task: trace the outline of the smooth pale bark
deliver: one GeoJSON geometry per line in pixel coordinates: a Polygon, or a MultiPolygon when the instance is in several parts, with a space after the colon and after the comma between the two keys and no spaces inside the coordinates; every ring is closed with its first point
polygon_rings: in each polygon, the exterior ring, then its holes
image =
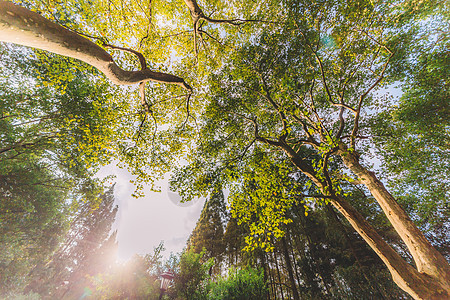
{"type": "Polygon", "coordinates": [[[406,213],[391,194],[387,190],[381,181],[376,177],[375,173],[369,171],[359,163],[359,158],[355,153],[351,153],[344,144],[340,144],[340,148],[339,153],[344,163],[354,174],[358,176],[358,180],[366,186],[377,201],[388,219],[401,238],[405,243],[414,259],[418,272],[429,276],[440,282],[443,288],[450,297],[450,266],[446,260],[429,242],[423,234],[411,220],[406,213]]]}
{"type": "Polygon", "coordinates": [[[197,23],[200,18],[205,16],[204,15],[202,9],[200,8],[195,0],[184,0],[184,1],[190,12],[194,23],[197,23]]]}
{"type": "Polygon", "coordinates": [[[401,288],[415,299],[449,299],[450,295],[443,282],[437,278],[430,277],[426,274],[419,272],[405,261],[395,250],[390,247],[374,229],[345,199],[339,196],[334,196],[331,203],[349,222],[352,226],[363,238],[382,260],[387,267],[391,274],[395,283],[401,288]]]}
{"type": "Polygon", "coordinates": [[[183,79],[177,76],[165,73],[152,71],[148,69],[136,71],[127,71],[120,68],[114,61],[111,55],[94,43],[80,35],[50,21],[36,13],[7,1],[0,1],[0,41],[8,42],[45,50],[50,52],[80,60],[93,66],[106,75],[114,84],[127,85],[150,81],[179,85],[190,92],[192,89],[183,79]]]}
{"type": "MultiPolygon", "coordinates": [[[[382,260],[387,267],[391,274],[395,283],[406,292],[416,299],[450,299],[450,292],[448,279],[448,274],[445,274],[445,269],[448,265],[444,258],[428,242],[428,248],[421,250],[422,255],[430,255],[434,258],[441,256],[444,261],[438,260],[433,261],[429,260],[433,265],[428,267],[427,270],[441,270],[442,277],[438,277],[436,273],[432,274],[425,273],[423,270],[417,270],[405,261],[390,245],[386,243],[378,233],[359,212],[354,209],[341,195],[332,194],[329,199],[331,203],[348,221],[351,225],[382,260]],[[435,265],[438,261],[444,265],[435,265]]],[[[306,162],[299,157],[297,153],[285,143],[279,142],[271,143],[281,148],[290,158],[293,164],[316,184],[325,195],[328,194],[327,189],[327,184],[316,176],[314,169],[306,162]]],[[[395,212],[391,210],[387,213],[393,214],[395,212]]],[[[403,215],[407,217],[403,210],[403,215]]],[[[400,229],[394,227],[397,231],[400,229]]],[[[424,235],[419,231],[420,235],[424,235]]],[[[399,205],[395,202],[398,207],[399,205]]]]}

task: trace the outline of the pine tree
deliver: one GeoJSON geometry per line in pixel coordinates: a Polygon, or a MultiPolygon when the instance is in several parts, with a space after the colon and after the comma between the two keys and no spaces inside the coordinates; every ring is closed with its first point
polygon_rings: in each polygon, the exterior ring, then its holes
{"type": "Polygon", "coordinates": [[[207,260],[211,258],[215,258],[216,262],[214,270],[218,272],[220,269],[220,265],[222,261],[225,248],[223,237],[224,237],[224,225],[227,220],[227,215],[223,193],[221,192],[217,192],[210,197],[205,203],[198,221],[187,243],[188,250],[198,253],[202,252],[205,248],[203,259],[207,260]]]}
{"type": "Polygon", "coordinates": [[[77,289],[81,282],[85,282],[86,275],[92,275],[106,268],[115,258],[115,252],[117,249],[117,244],[115,241],[116,232],[110,235],[111,227],[115,219],[118,207],[114,205],[114,186],[113,186],[101,196],[101,201],[98,208],[93,210],[91,206],[87,205],[80,207],[78,213],[72,223],[69,231],[64,242],[48,262],[44,262],[36,266],[30,275],[32,279],[31,283],[26,287],[25,292],[33,291],[38,293],[45,298],[62,297],[69,291],[72,293],[79,292],[77,289]]]}

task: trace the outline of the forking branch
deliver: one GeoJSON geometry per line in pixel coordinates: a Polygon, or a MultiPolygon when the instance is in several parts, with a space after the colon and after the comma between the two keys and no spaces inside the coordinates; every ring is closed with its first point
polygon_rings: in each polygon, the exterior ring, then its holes
{"type": "Polygon", "coordinates": [[[96,68],[115,84],[124,85],[130,85],[149,81],[172,84],[178,85],[192,93],[192,88],[185,82],[183,78],[170,74],[161,72],[153,71],[147,68],[139,71],[130,71],[124,70],[117,65],[111,55],[102,48],[90,40],[45,18],[38,14],[8,1],[0,0],[0,41],[8,42],[36,48],[73,58],[80,60],[96,68]]]}
{"type": "Polygon", "coordinates": [[[245,23],[252,22],[274,23],[272,22],[263,20],[251,19],[215,19],[205,15],[203,11],[199,6],[196,0],[184,0],[184,1],[190,12],[192,18],[194,30],[194,51],[197,56],[197,36],[200,31],[200,21],[205,21],[210,23],[219,24],[225,24],[235,26],[239,26],[245,23]]]}

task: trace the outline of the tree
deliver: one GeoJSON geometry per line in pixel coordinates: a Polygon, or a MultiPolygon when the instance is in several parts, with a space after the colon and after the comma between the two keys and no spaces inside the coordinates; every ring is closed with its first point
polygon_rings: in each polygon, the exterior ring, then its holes
{"type": "MultiPolygon", "coordinates": [[[[415,298],[439,299],[449,296],[450,268],[444,257],[434,249],[385,187],[382,181],[361,162],[361,154],[365,150],[356,143],[364,137],[364,107],[371,100],[372,92],[387,78],[397,78],[395,73],[402,72],[402,64],[414,64],[412,43],[427,40],[417,33],[415,23],[424,10],[433,12],[434,2],[415,5],[414,1],[401,4],[386,2],[325,2],[318,4],[299,1],[285,1],[267,15],[277,21],[265,26],[260,26],[253,37],[234,43],[238,49],[222,60],[223,65],[213,69],[203,96],[201,145],[195,143],[190,139],[196,136],[197,127],[187,125],[189,120],[198,125],[189,108],[189,96],[186,100],[186,121],[179,127],[167,131],[179,134],[179,138],[165,142],[171,145],[155,149],[161,153],[167,150],[181,153],[189,147],[198,149],[195,155],[191,155],[194,169],[209,169],[209,175],[233,166],[230,161],[242,160],[252,155],[257,145],[267,152],[280,151],[279,155],[290,160],[291,164],[314,184],[319,197],[328,201],[344,216],[388,267],[396,283],[415,298]],[[414,258],[415,268],[402,259],[347,200],[342,186],[348,181],[363,184],[378,203],[414,258]],[[353,179],[347,172],[331,169],[329,164],[333,159],[357,176],[353,179]],[[223,157],[229,158],[224,164],[223,157]]],[[[82,59],[98,66],[101,71],[113,78],[121,78],[109,55],[86,40],[73,35],[73,47],[65,45],[63,39],[54,39],[49,34],[62,28],[26,10],[1,1],[1,20],[9,25],[1,27],[3,32],[16,33],[22,27],[26,43],[82,59]],[[42,46],[42,40],[31,34],[21,15],[34,24],[48,24],[48,28],[36,27],[37,32],[53,42],[42,46]],[[77,46],[84,42],[91,53],[76,52],[77,46]]],[[[196,2],[186,1],[194,19],[194,28],[201,18],[209,22],[214,21],[198,11],[196,2]]],[[[198,172],[204,184],[194,186],[204,192],[209,188],[211,179],[198,172]]],[[[165,82],[180,84],[189,90],[183,81],[171,78],[165,82]]],[[[135,82],[145,81],[151,78],[138,76],[135,82]]],[[[217,175],[216,182],[224,178],[217,175]]],[[[445,15],[441,10],[435,14],[445,15]]]]}
{"type": "Polygon", "coordinates": [[[218,193],[214,194],[205,203],[198,221],[187,242],[187,249],[196,253],[200,253],[204,250],[203,259],[207,260],[211,258],[215,259],[216,270],[220,275],[220,265],[224,251],[224,222],[226,222],[226,212],[224,200],[222,191],[218,193]]]}
{"type": "MultiPolygon", "coordinates": [[[[427,227],[434,229],[428,236],[444,243],[449,242],[444,238],[440,238],[445,227],[448,216],[445,212],[448,201],[445,196],[448,175],[448,133],[445,128],[449,121],[448,117],[449,107],[448,103],[449,93],[448,70],[445,66],[449,61],[449,56],[442,50],[448,47],[448,41],[430,52],[422,53],[417,57],[417,62],[407,74],[405,80],[408,83],[403,86],[403,93],[398,104],[392,106],[375,116],[371,128],[376,146],[383,160],[383,167],[386,173],[390,175],[390,186],[398,199],[421,229],[427,230],[427,227]]],[[[446,246],[439,247],[443,250],[446,246]]]]}
{"type": "MultiPolygon", "coordinates": [[[[220,139],[219,130],[225,136],[237,131],[248,140],[230,141],[223,149],[235,148],[250,152],[255,142],[259,142],[284,152],[294,165],[316,185],[320,193],[340,211],[387,265],[397,284],[417,298],[445,298],[449,273],[448,264],[443,256],[435,250],[404,212],[374,173],[370,171],[360,163],[359,154],[355,150],[356,142],[360,137],[360,116],[363,103],[372,90],[382,81],[391,62],[397,61],[401,49],[390,49],[399,46],[394,42],[396,37],[374,36],[379,20],[369,4],[366,8],[372,15],[366,16],[356,7],[336,7],[346,18],[343,24],[328,23],[327,17],[336,21],[322,9],[312,10],[314,14],[324,14],[317,29],[313,25],[318,19],[308,17],[293,19],[292,28],[275,36],[262,35],[256,46],[252,44],[243,48],[241,54],[234,57],[233,62],[213,75],[210,82],[212,88],[209,107],[204,115],[206,141],[220,139]],[[329,160],[334,156],[358,177],[358,182],[364,184],[378,202],[388,218],[407,246],[415,260],[417,269],[412,269],[373,229],[345,198],[337,183],[343,175],[329,172],[329,160]],[[322,158],[311,161],[309,157],[311,148],[322,158]],[[334,39],[335,44],[329,45],[323,39],[327,36],[334,39]],[[219,129],[217,124],[229,124],[227,129],[219,129]],[[353,32],[361,32],[357,39],[353,38],[353,32]],[[375,69],[370,75],[366,71],[366,67],[375,69]],[[374,47],[372,51],[361,51],[362,44],[365,50],[374,47]],[[374,57],[368,58],[369,53],[377,53],[374,57]],[[429,276],[434,277],[427,285],[429,276]],[[352,30],[343,29],[344,24],[352,30]],[[429,284],[435,286],[427,291],[429,284]],[[353,23],[356,19],[361,23],[353,23]]],[[[305,15],[300,6],[295,12],[296,17],[305,15]]]]}
{"type": "Polygon", "coordinates": [[[197,253],[190,251],[186,251],[181,254],[177,268],[175,271],[174,284],[174,288],[172,292],[176,298],[176,296],[180,296],[186,299],[206,299],[207,289],[207,280],[210,276],[208,273],[213,264],[213,260],[212,258],[205,262],[202,262],[202,258],[205,252],[197,253]]]}
{"type": "MultiPolygon", "coordinates": [[[[142,65],[142,70],[138,71],[125,71],[115,64],[113,58],[102,48],[84,37],[48,20],[36,13],[7,1],[1,1],[0,5],[0,9],[2,13],[1,24],[0,40],[7,42],[19,44],[78,59],[87,63],[93,66],[102,72],[111,80],[117,84],[132,84],[149,81],[177,84],[188,90],[192,89],[179,77],[164,73],[152,71],[146,68],[145,59],[141,61],[142,65]]],[[[143,59],[141,55],[139,59],[143,59]]]]}
{"type": "Polygon", "coordinates": [[[224,278],[220,278],[218,282],[212,283],[208,295],[208,299],[244,299],[249,300],[266,299],[267,292],[267,288],[262,271],[260,270],[249,268],[238,270],[230,269],[228,277],[224,278]]]}
{"type": "MultiPolygon", "coordinates": [[[[314,191],[304,190],[305,179],[294,175],[295,169],[288,169],[279,162],[272,162],[261,153],[246,161],[246,169],[239,172],[243,179],[230,190],[231,212],[237,219],[231,219],[227,226],[225,240],[233,257],[230,264],[236,264],[250,254],[259,259],[250,262],[252,266],[258,265],[265,268],[272,297],[278,299],[284,294],[292,294],[286,297],[295,297],[297,289],[300,299],[332,298],[346,298],[357,299],[374,297],[381,298],[385,295],[402,298],[402,293],[391,286],[385,279],[387,275],[379,268],[381,261],[359,240],[353,236],[357,233],[343,225],[329,205],[305,199],[303,195],[314,191]],[[236,222],[240,223],[240,232],[236,234],[236,222]],[[264,250],[263,254],[255,255],[261,246],[264,250]],[[239,249],[244,248],[253,252],[240,253],[239,249]],[[250,228],[245,233],[244,228],[250,228]],[[375,278],[371,274],[378,274],[375,278]],[[245,246],[244,237],[247,242],[245,246]],[[354,276],[357,271],[358,276],[354,276]]],[[[362,196],[355,193],[351,198],[353,203],[364,216],[370,217],[377,229],[384,233],[385,221],[372,205],[368,205],[368,199],[357,201],[362,196]]]]}
{"type": "MultiPolygon", "coordinates": [[[[415,297],[444,297],[448,278],[439,283],[440,279],[448,276],[448,265],[444,258],[430,245],[377,177],[359,162],[359,155],[354,148],[359,137],[359,122],[363,101],[383,79],[388,65],[397,53],[390,49],[393,40],[386,44],[367,33],[374,29],[359,29],[359,25],[351,24],[353,32],[360,30],[364,38],[359,38],[355,44],[350,32],[346,33],[323,20],[320,30],[315,31],[313,25],[307,26],[308,18],[293,24],[292,31],[279,34],[276,39],[263,35],[259,41],[260,45],[250,45],[242,50],[242,55],[237,55],[232,63],[211,77],[211,107],[205,111],[203,122],[210,122],[205,128],[206,140],[214,141],[220,138],[217,125],[229,124],[229,130],[222,129],[223,137],[237,131],[246,133],[247,142],[231,142],[223,149],[231,149],[231,143],[238,149],[244,147],[244,154],[256,142],[264,143],[284,152],[294,165],[314,183],[322,194],[342,213],[377,253],[388,267],[397,283],[415,297]],[[414,257],[418,271],[414,270],[387,245],[358,212],[352,208],[334,184],[343,176],[333,177],[328,170],[330,157],[336,156],[358,177],[359,183],[363,183],[376,199],[414,257]],[[321,33],[327,30],[341,34],[338,45],[329,46],[321,41],[321,33]],[[381,51],[371,61],[367,59],[367,53],[357,49],[362,43],[367,50],[370,44],[381,51]],[[360,66],[366,62],[379,70],[369,75],[360,66]],[[323,157],[312,162],[308,158],[309,149],[313,149],[323,157]],[[435,278],[437,286],[425,292],[429,275],[435,278]],[[352,126],[345,122],[344,115],[346,110],[354,113],[352,126]],[[298,67],[294,68],[295,55],[303,50],[298,67]],[[333,110],[338,117],[334,120],[329,118],[333,110]],[[355,54],[354,59],[345,55],[350,52],[355,54]],[[253,129],[246,127],[242,122],[247,122],[253,129]],[[289,35],[289,40],[283,39],[285,33],[289,35]],[[418,291],[411,291],[412,286],[417,287],[418,291]],[[278,122],[274,120],[276,115],[280,116],[278,122]],[[292,35],[295,30],[299,38],[292,35]],[[350,77],[343,77],[350,71],[350,77]],[[336,61],[336,55],[342,57],[336,61]],[[298,74],[301,69],[305,74],[298,74]]],[[[360,16],[348,16],[351,22],[353,17],[363,21],[360,16]]],[[[372,25],[378,20],[371,16],[372,25]]],[[[304,15],[301,11],[295,15],[304,15]]],[[[236,152],[235,157],[241,156],[236,152]]]]}
{"type": "Polygon", "coordinates": [[[98,206],[99,194],[103,187],[99,180],[92,177],[97,167],[111,159],[104,143],[111,137],[98,122],[106,122],[109,109],[103,109],[99,104],[108,98],[105,88],[98,80],[95,85],[90,81],[89,70],[76,70],[68,59],[25,51],[8,55],[9,47],[2,47],[0,93],[2,100],[0,106],[0,149],[0,223],[2,256],[0,260],[3,276],[2,291],[3,295],[20,291],[29,283],[31,271],[42,262],[47,262],[59,246],[68,229],[71,222],[78,212],[77,206],[82,205],[88,212],[98,206]],[[59,82],[48,83],[52,71],[60,67],[59,82]],[[82,121],[78,115],[87,115],[82,121]]]}
{"type": "MultiPolygon", "coordinates": [[[[94,287],[92,295],[95,298],[120,299],[124,298],[135,299],[157,299],[160,293],[160,282],[158,279],[158,275],[153,271],[156,266],[151,263],[161,264],[161,261],[154,261],[148,260],[149,254],[143,256],[135,255],[128,261],[126,263],[120,264],[116,262],[113,267],[105,272],[99,273],[92,276],[90,278],[91,283],[94,287]]],[[[155,255],[157,254],[155,249],[155,255]]]]}
{"type": "Polygon", "coordinates": [[[101,201],[98,208],[94,209],[87,203],[80,207],[63,242],[52,256],[47,260],[37,264],[30,274],[31,281],[25,289],[26,292],[33,291],[38,293],[45,298],[51,298],[56,297],[61,298],[68,295],[82,294],[84,285],[88,282],[86,275],[94,275],[108,268],[115,259],[117,244],[115,240],[116,233],[110,234],[112,224],[113,224],[118,208],[114,204],[114,186],[100,196],[101,201]]]}

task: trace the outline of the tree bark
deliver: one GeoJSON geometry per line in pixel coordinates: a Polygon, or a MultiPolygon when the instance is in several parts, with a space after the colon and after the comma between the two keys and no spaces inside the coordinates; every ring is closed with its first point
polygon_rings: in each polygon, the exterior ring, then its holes
{"type": "Polygon", "coordinates": [[[366,282],[370,287],[370,288],[374,293],[375,296],[380,298],[384,300],[384,299],[388,299],[384,293],[382,289],[380,289],[376,279],[370,278],[370,274],[368,274],[363,270],[363,266],[360,259],[355,247],[353,239],[350,234],[347,227],[340,221],[336,213],[331,206],[327,205],[326,208],[329,218],[333,219],[339,227],[341,232],[344,236],[352,254],[358,267],[366,282]]]}
{"type": "Polygon", "coordinates": [[[0,0],[0,41],[18,44],[43,50],[80,60],[96,68],[103,73],[115,84],[124,85],[128,85],[149,81],[179,85],[190,92],[193,89],[181,78],[177,76],[165,73],[152,71],[148,69],[136,71],[127,71],[120,68],[114,61],[111,55],[102,48],[84,37],[48,20],[40,15],[36,13],[7,1],[0,0]]]}
{"type": "Polygon", "coordinates": [[[285,257],[286,266],[291,284],[291,288],[293,295],[294,300],[300,300],[299,294],[297,288],[297,284],[294,277],[292,264],[291,261],[288,250],[288,246],[287,245],[285,237],[281,238],[283,250],[284,257],[285,257]]]}
{"type": "MultiPolygon", "coordinates": [[[[417,270],[406,262],[391,246],[390,247],[360,213],[352,207],[342,196],[332,193],[329,199],[332,205],[348,220],[351,225],[362,237],[381,259],[387,267],[391,274],[395,283],[406,292],[416,299],[450,299],[449,277],[445,270],[449,265],[439,252],[432,247],[424,237],[427,249],[423,244],[420,252],[423,257],[431,256],[434,259],[427,259],[431,266],[426,266],[426,270],[435,270],[443,277],[437,277],[435,273],[430,274],[417,270]],[[438,261],[444,266],[436,265],[438,261]],[[440,255],[442,260],[438,259],[440,255]]],[[[286,144],[280,142],[278,145],[290,158],[293,164],[301,171],[312,180],[325,195],[332,189],[327,186],[327,183],[317,177],[313,168],[305,161],[291,148],[286,144]]],[[[367,176],[363,169],[352,155],[342,154],[345,164],[350,164],[349,168],[362,173],[366,177],[360,179],[376,185],[372,186],[368,187],[379,193],[381,182],[376,182],[373,176],[367,176]]],[[[398,204],[393,200],[387,204],[382,202],[384,206],[387,206],[387,210],[383,209],[389,219],[394,213],[403,213],[399,216],[395,216],[400,224],[407,219],[412,223],[398,204]]],[[[394,227],[397,231],[402,230],[403,227],[394,227]]],[[[414,226],[421,236],[423,236],[421,232],[414,226]]],[[[405,234],[411,234],[411,230],[405,234]]],[[[418,237],[411,237],[415,239],[418,237]]]]}
{"type": "Polygon", "coordinates": [[[271,253],[273,254],[275,265],[277,273],[278,280],[278,284],[281,294],[281,299],[284,300],[284,292],[283,290],[281,277],[279,267],[277,260],[277,255],[276,257],[275,252],[271,253]]]}
{"type": "Polygon", "coordinates": [[[271,261],[270,254],[268,254],[267,257],[268,272],[269,282],[270,291],[269,300],[273,298],[273,299],[277,299],[276,298],[275,281],[273,273],[273,268],[271,264],[271,261]]]}
{"type": "Polygon", "coordinates": [[[446,260],[429,242],[408,216],[401,206],[397,202],[393,196],[389,193],[381,181],[376,177],[375,173],[371,172],[360,164],[358,155],[349,151],[342,142],[339,147],[339,153],[344,163],[354,174],[358,176],[358,180],[366,186],[377,201],[388,219],[407,247],[414,259],[418,272],[429,275],[441,283],[443,288],[450,294],[450,267],[446,260]]]}
{"type": "Polygon", "coordinates": [[[198,23],[200,20],[204,20],[211,23],[222,24],[234,25],[235,26],[240,25],[245,22],[253,21],[257,21],[256,20],[252,20],[230,19],[214,19],[209,17],[205,15],[203,11],[199,6],[196,0],[184,0],[184,1],[190,12],[193,22],[195,31],[196,30],[197,30],[198,23]]]}
{"type": "Polygon", "coordinates": [[[200,18],[204,17],[204,15],[202,9],[200,8],[195,0],[184,0],[184,1],[190,12],[193,20],[194,24],[198,22],[200,19],[200,18]]]}

